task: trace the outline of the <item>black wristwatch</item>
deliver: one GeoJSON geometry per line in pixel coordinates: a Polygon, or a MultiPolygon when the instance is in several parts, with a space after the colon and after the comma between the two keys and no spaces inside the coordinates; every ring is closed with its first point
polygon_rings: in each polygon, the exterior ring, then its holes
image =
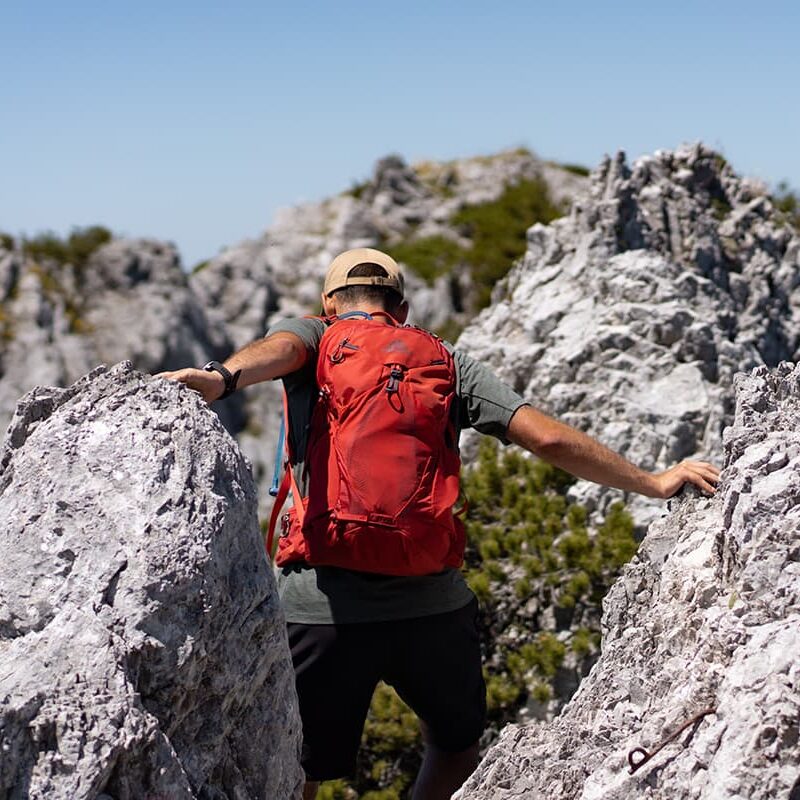
{"type": "Polygon", "coordinates": [[[217,399],[223,399],[233,394],[236,390],[237,383],[242,370],[238,370],[232,374],[224,365],[217,361],[213,360],[207,363],[203,366],[203,370],[210,372],[217,372],[223,377],[225,388],[223,394],[217,399]]]}

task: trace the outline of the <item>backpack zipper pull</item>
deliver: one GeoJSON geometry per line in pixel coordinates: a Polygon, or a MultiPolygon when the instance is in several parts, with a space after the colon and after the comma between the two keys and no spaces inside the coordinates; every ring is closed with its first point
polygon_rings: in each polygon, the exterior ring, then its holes
{"type": "Polygon", "coordinates": [[[397,393],[399,389],[399,382],[403,377],[403,372],[400,367],[394,366],[391,371],[389,380],[387,381],[386,390],[387,394],[397,393]]]}
{"type": "Polygon", "coordinates": [[[349,337],[345,337],[337,346],[333,353],[328,356],[332,364],[339,363],[344,360],[344,353],[341,351],[345,348],[352,350],[358,350],[361,348],[349,342],[349,337]]]}

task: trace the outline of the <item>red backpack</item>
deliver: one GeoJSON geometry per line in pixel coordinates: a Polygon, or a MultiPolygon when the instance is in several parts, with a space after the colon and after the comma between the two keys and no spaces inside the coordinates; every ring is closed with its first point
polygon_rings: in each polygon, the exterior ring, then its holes
{"type": "Polygon", "coordinates": [[[312,414],[305,461],[310,494],[301,501],[290,463],[272,512],[267,545],[271,554],[275,524],[291,483],[295,504],[285,516],[276,558],[278,566],[297,561],[389,575],[425,575],[462,565],[465,538],[463,525],[452,509],[458,498],[460,461],[450,412],[455,396],[456,377],[453,357],[437,337],[419,328],[398,325],[388,315],[386,324],[367,315],[357,319],[349,316],[325,320],[330,323],[320,342],[316,371],[319,397],[312,414]]]}

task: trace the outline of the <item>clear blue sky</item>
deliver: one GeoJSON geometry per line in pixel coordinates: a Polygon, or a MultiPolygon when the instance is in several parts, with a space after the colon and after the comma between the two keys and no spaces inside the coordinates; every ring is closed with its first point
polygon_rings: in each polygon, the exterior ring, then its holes
{"type": "Polygon", "coordinates": [[[800,188],[800,9],[798,2],[509,2],[271,2],[96,1],[13,0],[3,8],[0,59],[0,230],[31,235],[48,229],[65,234],[72,226],[100,223],[123,235],[152,236],[177,241],[187,266],[216,253],[223,246],[261,233],[279,207],[335,193],[368,176],[376,158],[394,151],[409,159],[465,157],[523,144],[547,158],[594,166],[604,153],[624,148],[631,157],[699,138],[721,149],[738,170],[773,183],[783,179],[800,188]]]}

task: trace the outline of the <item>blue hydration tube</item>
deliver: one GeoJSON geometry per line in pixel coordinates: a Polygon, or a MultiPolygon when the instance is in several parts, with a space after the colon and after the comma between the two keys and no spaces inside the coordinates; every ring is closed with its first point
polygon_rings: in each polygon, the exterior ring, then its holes
{"type": "Polygon", "coordinates": [[[285,419],[282,412],[280,423],[273,476],[272,483],[269,489],[269,496],[276,497],[279,491],[281,471],[285,434],[285,419]]]}

